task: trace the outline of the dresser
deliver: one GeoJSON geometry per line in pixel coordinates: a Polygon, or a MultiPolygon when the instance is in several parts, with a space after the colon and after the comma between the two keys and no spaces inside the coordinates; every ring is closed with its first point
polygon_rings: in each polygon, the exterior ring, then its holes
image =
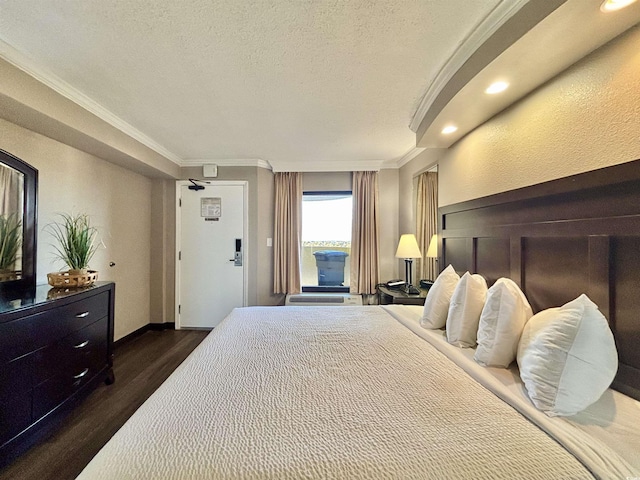
{"type": "Polygon", "coordinates": [[[44,286],[38,286],[21,295],[0,300],[0,464],[5,463],[51,432],[84,396],[101,382],[113,383],[112,358],[115,284],[108,282],[99,282],[90,287],[62,290],[44,286]]]}

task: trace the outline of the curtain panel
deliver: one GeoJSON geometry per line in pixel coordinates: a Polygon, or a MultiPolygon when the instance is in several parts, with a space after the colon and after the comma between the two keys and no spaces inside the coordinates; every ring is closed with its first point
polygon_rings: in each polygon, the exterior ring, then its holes
{"type": "Polygon", "coordinates": [[[275,187],[274,254],[274,283],[273,292],[277,294],[300,293],[301,289],[300,267],[302,195],[303,191],[302,182],[302,174],[298,172],[277,172],[274,177],[275,187]]]}
{"type": "Polygon", "coordinates": [[[416,238],[423,258],[415,259],[416,265],[416,279],[435,279],[438,274],[438,268],[436,259],[426,257],[426,253],[428,248],[431,237],[437,233],[438,184],[437,179],[437,173],[433,172],[425,172],[419,175],[418,180],[416,210],[416,238]]]}
{"type": "Polygon", "coordinates": [[[2,188],[2,193],[0,196],[0,215],[7,216],[11,214],[15,214],[22,219],[23,201],[23,175],[19,172],[4,166],[0,166],[0,188],[2,188]]]}
{"type": "Polygon", "coordinates": [[[379,281],[379,206],[378,183],[378,172],[354,172],[352,192],[353,204],[353,219],[350,266],[351,275],[350,282],[350,292],[357,294],[376,294],[376,285],[379,281]]]}

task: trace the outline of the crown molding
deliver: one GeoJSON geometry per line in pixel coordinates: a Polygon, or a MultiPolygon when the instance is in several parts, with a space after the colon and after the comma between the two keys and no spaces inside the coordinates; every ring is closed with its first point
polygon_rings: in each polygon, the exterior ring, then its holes
{"type": "Polygon", "coordinates": [[[270,163],[260,158],[249,158],[247,159],[189,159],[182,161],[181,166],[184,167],[199,167],[208,164],[214,164],[218,166],[229,167],[242,167],[240,166],[257,167],[272,170],[272,167],[270,163]]]}
{"type": "Polygon", "coordinates": [[[302,163],[298,162],[284,161],[271,162],[274,172],[331,172],[378,171],[384,168],[385,160],[355,160],[349,161],[333,160],[331,161],[325,161],[302,163]]]}
{"type": "Polygon", "coordinates": [[[524,6],[530,0],[502,0],[474,29],[463,41],[453,54],[445,63],[429,86],[416,111],[409,126],[412,131],[416,132],[431,106],[447,83],[478,48],[486,42],[495,32],[524,6]]]}
{"type": "Polygon", "coordinates": [[[402,156],[396,159],[387,162],[387,168],[401,168],[412,160],[425,150],[427,148],[417,147],[413,147],[407,152],[402,156]]]}
{"type": "Polygon", "coordinates": [[[62,96],[73,102],[118,130],[149,148],[177,165],[181,165],[183,161],[180,157],[120,118],[54,74],[36,65],[34,61],[4,41],[0,39],[0,57],[12,65],[21,70],[62,96]]]}

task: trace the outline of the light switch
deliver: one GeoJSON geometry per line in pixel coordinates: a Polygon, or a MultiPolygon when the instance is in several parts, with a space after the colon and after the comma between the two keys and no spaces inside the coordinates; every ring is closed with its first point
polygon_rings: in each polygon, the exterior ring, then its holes
{"type": "Polygon", "coordinates": [[[267,247],[272,247],[272,238],[267,238],[267,247]]]}

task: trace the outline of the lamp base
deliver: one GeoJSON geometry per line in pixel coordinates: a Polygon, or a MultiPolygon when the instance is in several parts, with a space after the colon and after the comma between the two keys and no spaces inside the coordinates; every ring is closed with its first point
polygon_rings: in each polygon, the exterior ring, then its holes
{"type": "Polygon", "coordinates": [[[421,291],[417,288],[412,285],[408,284],[404,287],[404,292],[409,295],[416,295],[421,293],[421,291]]]}

